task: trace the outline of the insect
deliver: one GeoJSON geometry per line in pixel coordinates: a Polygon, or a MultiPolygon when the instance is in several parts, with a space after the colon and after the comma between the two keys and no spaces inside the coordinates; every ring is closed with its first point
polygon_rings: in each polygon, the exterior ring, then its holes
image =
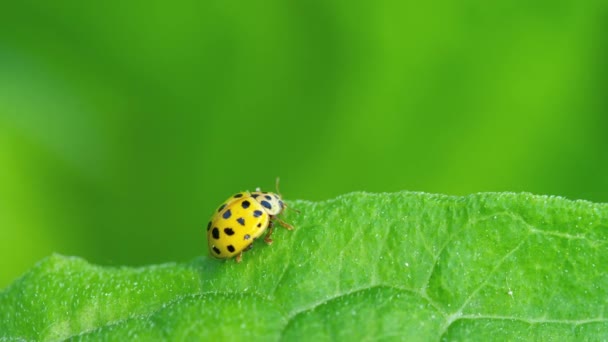
{"type": "Polygon", "coordinates": [[[252,248],[255,240],[267,231],[264,241],[269,246],[273,241],[270,237],[273,232],[275,221],[290,231],[294,227],[277,217],[287,208],[278,190],[279,178],[276,179],[277,193],[263,192],[258,188],[253,192],[240,192],[227,199],[214,213],[207,226],[208,249],[211,256],[220,259],[227,259],[236,256],[236,262],[241,263],[243,252],[252,248]]]}

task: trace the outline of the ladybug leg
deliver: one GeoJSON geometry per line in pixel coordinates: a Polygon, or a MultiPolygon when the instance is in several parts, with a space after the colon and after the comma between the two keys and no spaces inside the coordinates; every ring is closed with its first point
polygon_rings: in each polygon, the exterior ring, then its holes
{"type": "Polygon", "coordinates": [[[294,228],[293,226],[285,222],[279,218],[277,217],[275,217],[275,218],[279,224],[288,230],[293,230],[294,228]]]}
{"type": "Polygon", "coordinates": [[[240,263],[242,261],[242,257],[243,253],[252,249],[253,247],[253,243],[252,243],[248,246],[242,251],[237,255],[235,259],[236,263],[240,263]]]}
{"type": "Polygon", "coordinates": [[[271,219],[268,226],[268,231],[264,239],[264,242],[269,245],[273,243],[273,240],[269,237],[272,235],[274,227],[274,223],[271,219]]]}

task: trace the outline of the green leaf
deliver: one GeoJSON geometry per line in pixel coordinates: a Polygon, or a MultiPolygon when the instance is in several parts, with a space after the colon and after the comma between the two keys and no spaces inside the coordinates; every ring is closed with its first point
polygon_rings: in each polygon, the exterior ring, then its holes
{"type": "MultiPolygon", "coordinates": [[[[277,228],[272,247],[257,241],[254,249],[244,254],[243,262],[220,261],[204,256],[185,264],[165,264],[138,268],[95,266],[79,258],[54,255],[43,260],[0,294],[0,339],[56,340],[74,337],[85,340],[146,340],[169,339],[242,340],[248,338],[263,340],[325,340],[402,339],[427,341],[446,340],[514,340],[518,339],[597,340],[608,337],[608,205],[526,194],[479,194],[460,197],[405,192],[393,194],[352,193],[324,202],[292,201],[291,205],[302,213],[288,212],[284,219],[297,227],[293,232],[277,228]]],[[[206,254],[202,228],[191,235],[201,240],[201,251],[206,254]]]]}

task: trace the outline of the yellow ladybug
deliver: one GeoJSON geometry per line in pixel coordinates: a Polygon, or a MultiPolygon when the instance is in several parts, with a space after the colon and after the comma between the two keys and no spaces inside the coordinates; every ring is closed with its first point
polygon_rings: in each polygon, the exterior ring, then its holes
{"type": "Polygon", "coordinates": [[[287,229],[292,231],[293,227],[277,217],[287,207],[278,193],[262,192],[259,188],[254,192],[241,192],[232,196],[218,208],[207,225],[207,231],[208,247],[210,255],[219,259],[227,259],[236,256],[236,263],[241,262],[243,252],[252,248],[254,240],[259,237],[268,229],[264,241],[268,244],[272,243],[271,235],[273,231],[275,221],[287,229]]]}

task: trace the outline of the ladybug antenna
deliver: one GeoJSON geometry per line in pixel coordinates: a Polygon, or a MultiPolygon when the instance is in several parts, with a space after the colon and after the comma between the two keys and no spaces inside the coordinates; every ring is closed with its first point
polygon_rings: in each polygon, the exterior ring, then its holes
{"type": "Polygon", "coordinates": [[[282,197],[281,192],[280,194],[279,185],[280,179],[278,176],[276,179],[275,186],[277,194],[281,197],[282,197]]]}
{"type": "MultiPolygon", "coordinates": [[[[282,198],[282,196],[280,192],[279,187],[280,178],[278,176],[276,179],[276,183],[275,185],[277,194],[282,198]]],[[[299,214],[300,212],[300,211],[296,209],[290,208],[290,210],[292,210],[299,214]]],[[[284,207],[287,209],[288,208],[287,204],[284,203],[284,207]]]]}

